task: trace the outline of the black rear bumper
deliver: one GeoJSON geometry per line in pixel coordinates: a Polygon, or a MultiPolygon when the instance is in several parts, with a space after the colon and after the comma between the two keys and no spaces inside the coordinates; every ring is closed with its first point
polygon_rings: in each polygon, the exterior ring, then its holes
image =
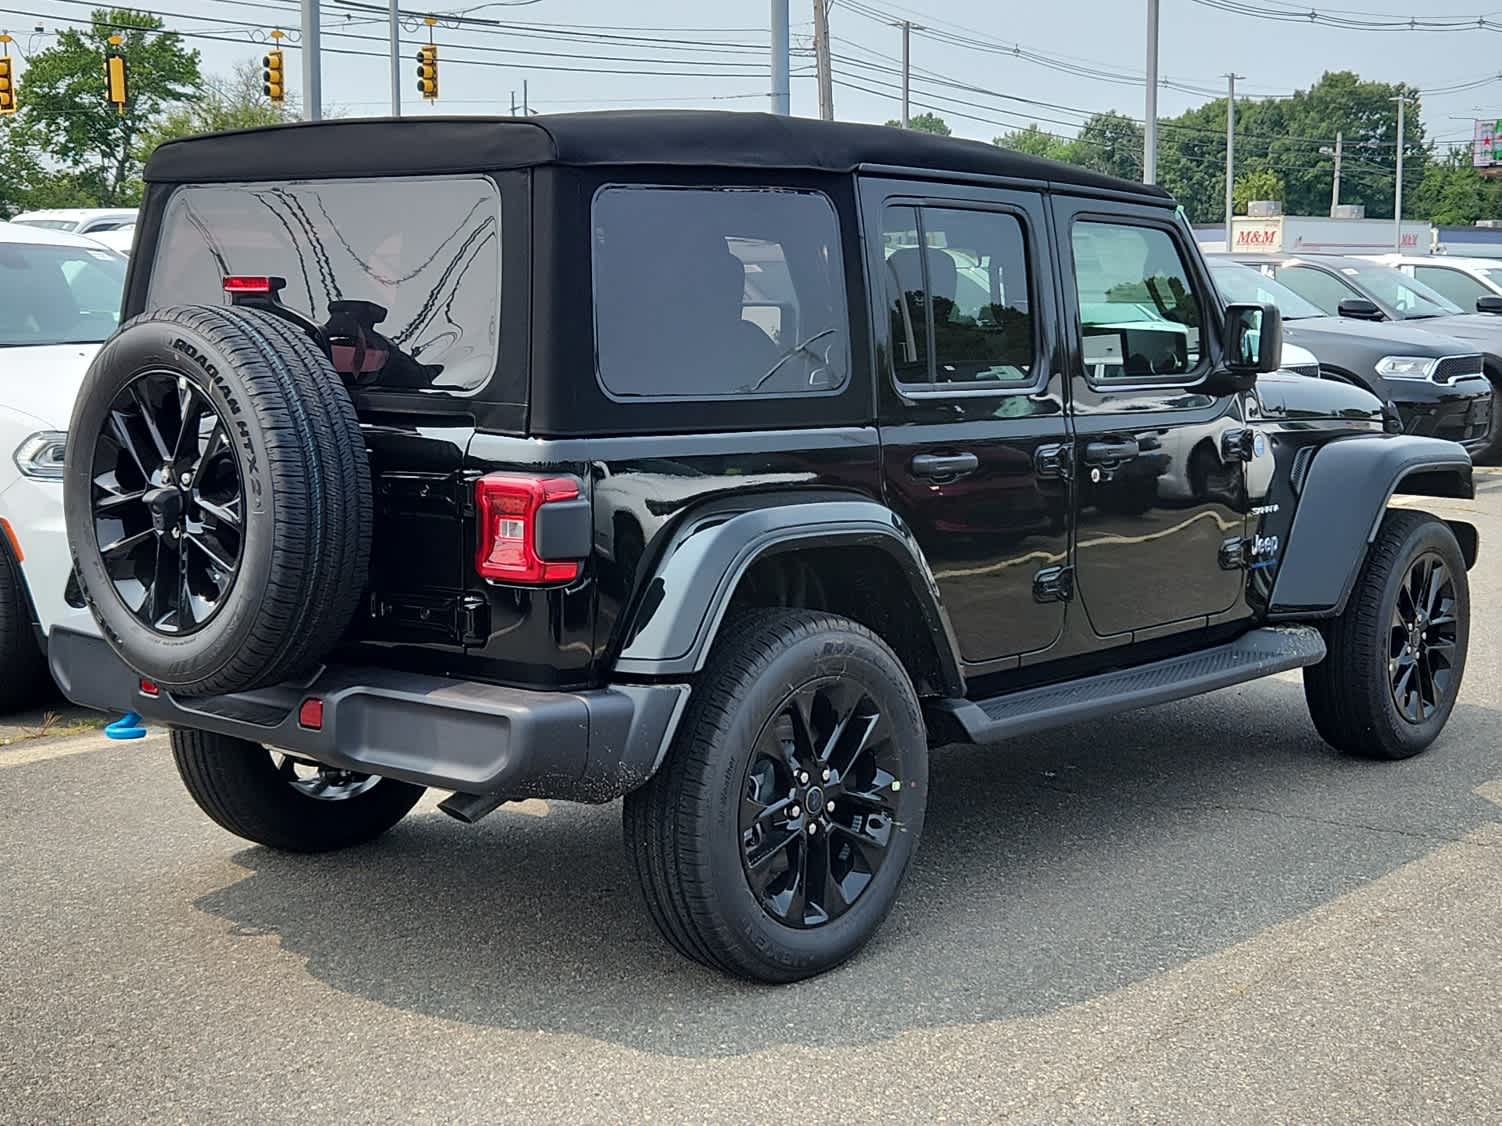
{"type": "Polygon", "coordinates": [[[590,691],[532,691],[368,667],[328,666],[308,681],[218,697],[188,698],[143,693],[140,676],[123,663],[101,637],[55,628],[48,648],[52,672],[63,691],[73,702],[103,710],[135,711],[149,720],[172,726],[212,731],[283,749],[327,765],[469,794],[551,798],[596,803],[607,802],[643,784],[656,771],[688,694],[686,684],[622,685],[590,691]],[[299,709],[310,698],[322,701],[322,721],[317,730],[299,723],[299,709]]]}

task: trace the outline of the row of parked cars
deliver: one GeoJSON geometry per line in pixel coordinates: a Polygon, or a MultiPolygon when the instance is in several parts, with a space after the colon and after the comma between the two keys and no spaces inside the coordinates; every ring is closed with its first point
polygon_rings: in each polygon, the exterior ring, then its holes
{"type": "Polygon", "coordinates": [[[1216,282],[1228,299],[1276,303],[1282,313],[1285,342],[1314,354],[1320,376],[1361,386],[1397,408],[1405,432],[1459,441],[1483,465],[1502,461],[1502,426],[1493,425],[1492,390],[1502,385],[1502,261],[1396,256],[1382,259],[1329,255],[1256,254],[1209,256],[1216,282]]]}

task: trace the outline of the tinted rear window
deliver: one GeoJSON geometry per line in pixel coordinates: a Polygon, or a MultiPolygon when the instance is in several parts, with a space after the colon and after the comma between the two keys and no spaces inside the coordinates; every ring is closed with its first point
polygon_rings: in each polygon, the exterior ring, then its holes
{"type": "Polygon", "coordinates": [[[500,198],[492,180],[471,178],[361,180],[186,187],[174,192],[166,211],[147,298],[147,307],[224,301],[221,279],[228,275],[273,275],[286,279],[282,302],[325,327],[334,343],[334,365],[366,387],[468,394],[484,386],[496,368],[500,318],[500,198]]]}
{"type": "Polygon", "coordinates": [[[597,194],[593,215],[595,332],[599,376],[607,392],[621,398],[714,398],[836,392],[844,385],[850,368],[847,312],[838,222],[832,204],[821,194],[786,190],[610,187],[597,194]]]}

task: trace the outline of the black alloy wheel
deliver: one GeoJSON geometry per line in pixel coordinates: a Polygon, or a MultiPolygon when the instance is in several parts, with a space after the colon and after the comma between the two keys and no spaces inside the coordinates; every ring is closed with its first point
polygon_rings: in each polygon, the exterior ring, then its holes
{"type": "Polygon", "coordinates": [[[1389,649],[1389,676],[1393,698],[1401,717],[1417,725],[1435,716],[1451,692],[1457,644],[1456,594],[1450,569],[1438,553],[1426,552],[1413,561],[1401,584],[1392,616],[1389,649]]]}
{"type": "Polygon", "coordinates": [[[215,616],[235,582],[244,543],[244,490],[240,469],[222,418],[203,390],[184,374],[148,370],[125,385],[110,403],[105,426],[95,446],[92,467],[92,514],[95,533],[108,577],[122,602],[139,621],[156,633],[178,636],[196,632],[215,616]]]}
{"type": "Polygon", "coordinates": [[[870,695],[852,681],[833,679],[801,689],[789,697],[760,733],[746,772],[740,818],[743,863],[749,886],[763,909],[777,921],[793,927],[817,927],[837,919],[853,906],[885,862],[895,825],[900,763],[890,724],[870,695]]]}

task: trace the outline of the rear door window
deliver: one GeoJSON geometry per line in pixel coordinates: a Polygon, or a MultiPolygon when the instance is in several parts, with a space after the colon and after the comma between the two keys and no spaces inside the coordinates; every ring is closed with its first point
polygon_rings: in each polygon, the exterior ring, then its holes
{"type": "Polygon", "coordinates": [[[1274,274],[1276,279],[1318,307],[1327,315],[1337,315],[1339,305],[1343,300],[1362,297],[1358,290],[1323,270],[1301,266],[1275,267],[1274,274]]]}
{"type": "Polygon", "coordinates": [[[1494,291],[1480,281],[1457,269],[1420,265],[1413,268],[1414,277],[1464,309],[1472,310],[1478,297],[1494,295],[1494,291]]]}
{"type": "Polygon", "coordinates": [[[190,186],[175,191],[166,210],[147,297],[148,308],[222,300],[222,278],[233,275],[284,277],[283,303],[325,328],[332,342],[334,366],[361,386],[377,390],[468,393],[483,387],[496,368],[500,320],[500,197],[494,181],[459,177],[190,186]]]}
{"type": "Polygon", "coordinates": [[[850,369],[847,309],[838,222],[832,204],[820,193],[786,190],[611,186],[596,194],[593,213],[594,328],[599,379],[607,393],[619,399],[705,399],[833,393],[844,387],[850,369]]]}

